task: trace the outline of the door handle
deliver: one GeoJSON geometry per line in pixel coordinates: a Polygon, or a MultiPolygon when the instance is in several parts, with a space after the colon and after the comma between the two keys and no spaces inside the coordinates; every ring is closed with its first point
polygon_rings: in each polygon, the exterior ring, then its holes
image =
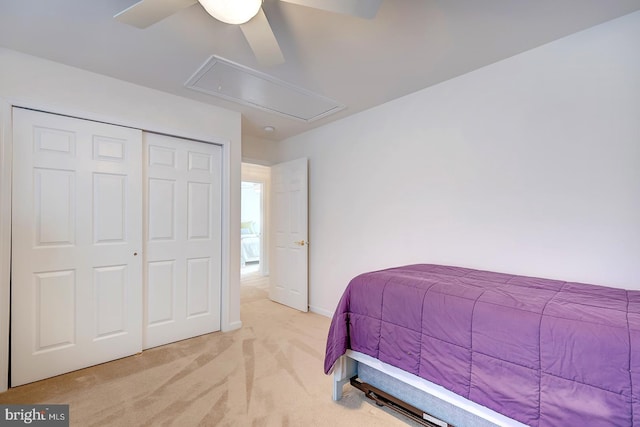
{"type": "Polygon", "coordinates": [[[308,242],[304,240],[300,240],[300,241],[293,242],[296,244],[300,246],[304,246],[309,244],[308,242]]]}

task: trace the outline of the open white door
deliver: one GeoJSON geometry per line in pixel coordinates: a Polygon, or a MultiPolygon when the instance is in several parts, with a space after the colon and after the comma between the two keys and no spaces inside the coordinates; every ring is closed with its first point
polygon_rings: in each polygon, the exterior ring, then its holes
{"type": "Polygon", "coordinates": [[[141,131],[122,127],[22,109],[13,109],[12,269],[11,350],[11,383],[15,386],[141,352],[142,337],[142,250],[141,131]]]}
{"type": "Polygon", "coordinates": [[[291,307],[304,312],[308,312],[308,178],[307,159],[303,158],[273,166],[271,171],[272,193],[271,235],[270,268],[270,298],[274,301],[291,307]]]}

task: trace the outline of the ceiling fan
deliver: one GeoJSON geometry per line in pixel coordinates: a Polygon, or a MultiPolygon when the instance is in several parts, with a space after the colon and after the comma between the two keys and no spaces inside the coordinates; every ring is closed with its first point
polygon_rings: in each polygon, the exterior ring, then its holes
{"type": "MultiPolygon", "coordinates": [[[[284,62],[284,58],[272,29],[262,8],[263,0],[141,0],[113,17],[119,21],[140,28],[145,28],[173,14],[182,9],[199,2],[210,15],[224,23],[240,25],[242,31],[259,63],[265,66],[273,66],[284,62]]],[[[342,14],[371,19],[375,16],[382,0],[279,0],[290,3],[342,14]]]]}

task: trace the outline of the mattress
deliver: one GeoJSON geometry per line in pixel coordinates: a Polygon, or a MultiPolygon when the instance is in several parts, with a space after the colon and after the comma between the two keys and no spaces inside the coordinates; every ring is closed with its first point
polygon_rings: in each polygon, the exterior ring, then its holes
{"type": "Polygon", "coordinates": [[[347,287],[333,317],[328,336],[324,369],[328,373],[337,359],[348,349],[363,353],[442,386],[463,397],[531,426],[640,425],[640,292],[594,285],[521,276],[440,265],[419,264],[366,273],[354,278],[347,287]]]}

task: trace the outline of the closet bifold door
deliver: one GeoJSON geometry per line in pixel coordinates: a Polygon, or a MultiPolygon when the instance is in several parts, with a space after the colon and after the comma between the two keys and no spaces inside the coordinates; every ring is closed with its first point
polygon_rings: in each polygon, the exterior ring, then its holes
{"type": "Polygon", "coordinates": [[[11,353],[11,385],[15,386],[134,354],[142,350],[142,175],[141,168],[142,132],[138,130],[29,110],[13,108],[12,250],[11,353]]]}
{"type": "Polygon", "coordinates": [[[145,278],[145,299],[143,347],[148,348],[220,330],[221,254],[221,206],[222,148],[216,145],[151,133],[143,133],[144,152],[145,244],[144,274],[145,278]]]}

